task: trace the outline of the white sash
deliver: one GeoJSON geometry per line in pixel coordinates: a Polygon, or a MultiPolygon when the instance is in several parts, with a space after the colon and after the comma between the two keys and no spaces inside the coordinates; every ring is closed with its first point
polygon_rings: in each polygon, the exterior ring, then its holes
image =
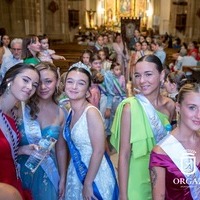
{"type": "Polygon", "coordinates": [[[188,153],[184,147],[182,145],[173,135],[169,134],[161,141],[160,141],[158,145],[160,146],[171,159],[177,167],[182,173],[185,177],[186,178],[186,182],[189,186],[192,197],[195,200],[199,200],[200,198],[200,172],[196,165],[196,159],[193,153],[188,153]]]}
{"type": "MultiPolygon", "coordinates": [[[[38,144],[39,140],[42,138],[40,126],[38,121],[36,120],[31,120],[29,107],[28,109],[27,105],[26,107],[24,102],[22,102],[22,106],[23,118],[25,132],[27,139],[30,144],[38,144]]],[[[58,186],[60,177],[56,166],[53,160],[49,155],[41,164],[42,169],[43,169],[54,186],[56,191],[58,192],[58,186]]]]}
{"type": "MultiPolygon", "coordinates": [[[[18,163],[17,164],[14,152],[12,139],[10,133],[8,133],[8,129],[5,123],[2,115],[0,113],[0,120],[1,128],[2,132],[7,140],[10,146],[12,158],[13,158],[13,161],[15,165],[16,175],[18,179],[20,176],[20,172],[19,174],[20,168],[20,167],[18,163]]],[[[16,143],[17,140],[17,136],[16,134],[17,134],[12,128],[9,121],[8,121],[6,117],[5,118],[6,122],[7,120],[7,124],[8,124],[11,131],[14,139],[16,143]]]]}
{"type": "Polygon", "coordinates": [[[140,94],[136,94],[135,96],[140,103],[144,110],[150,123],[151,128],[153,132],[154,137],[157,144],[164,136],[166,136],[167,132],[166,132],[165,128],[161,122],[160,119],[157,114],[155,109],[146,97],[140,94]]]}

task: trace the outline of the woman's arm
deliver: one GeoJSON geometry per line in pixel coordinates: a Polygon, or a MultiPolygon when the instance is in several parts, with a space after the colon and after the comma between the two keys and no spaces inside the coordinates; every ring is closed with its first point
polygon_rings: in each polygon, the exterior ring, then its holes
{"type": "MultiPolygon", "coordinates": [[[[164,200],[165,198],[165,172],[165,168],[153,165],[151,162],[152,162],[152,157],[150,160],[150,166],[152,165],[154,166],[150,167],[150,175],[152,187],[152,192],[153,200],[164,200]]],[[[153,149],[152,151],[159,154],[165,154],[161,147],[156,145],[153,149]]]]}
{"type": "Polygon", "coordinates": [[[152,189],[153,200],[165,200],[165,169],[161,167],[152,167],[150,170],[150,175],[151,179],[152,189]]]}
{"type": "Polygon", "coordinates": [[[88,168],[88,171],[84,182],[83,191],[83,197],[85,197],[88,199],[94,198],[96,200],[96,199],[93,193],[92,186],[92,182],[93,182],[95,178],[102,160],[103,155],[105,151],[105,141],[104,126],[103,121],[101,117],[99,111],[94,108],[90,108],[87,113],[87,117],[89,136],[91,141],[92,149],[93,149],[88,168]]]}
{"type": "Polygon", "coordinates": [[[118,163],[119,175],[119,182],[120,196],[120,200],[128,200],[127,192],[128,186],[128,179],[129,173],[128,175],[129,168],[129,164],[131,149],[130,139],[131,127],[131,119],[130,104],[126,104],[124,107],[122,114],[121,123],[121,135],[120,140],[119,159],[118,163]]]}
{"type": "Polygon", "coordinates": [[[59,189],[59,198],[60,198],[64,197],[65,191],[66,176],[67,168],[67,148],[66,143],[63,137],[62,132],[60,132],[58,140],[55,147],[56,151],[57,162],[58,164],[58,168],[60,176],[59,189]]]}
{"type": "MultiPolygon", "coordinates": [[[[65,194],[65,185],[66,181],[67,163],[67,147],[66,142],[63,137],[63,128],[62,128],[59,134],[58,140],[55,147],[57,160],[59,173],[60,177],[59,188],[59,198],[63,198],[65,194]]],[[[64,127],[64,119],[65,119],[63,110],[61,108],[59,114],[60,116],[61,126],[64,127]]]]}

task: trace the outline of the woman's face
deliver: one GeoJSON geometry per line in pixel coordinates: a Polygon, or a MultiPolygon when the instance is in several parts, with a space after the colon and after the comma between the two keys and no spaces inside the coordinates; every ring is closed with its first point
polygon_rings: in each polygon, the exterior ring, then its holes
{"type": "Polygon", "coordinates": [[[192,92],[188,92],[190,93],[186,93],[182,102],[180,103],[182,104],[177,103],[176,106],[176,110],[179,112],[180,116],[180,126],[183,126],[184,130],[188,130],[197,131],[200,129],[200,93],[192,92]]]}
{"type": "Polygon", "coordinates": [[[135,83],[138,89],[146,96],[153,94],[154,92],[159,90],[160,88],[160,83],[164,78],[164,72],[163,72],[160,74],[157,69],[155,64],[145,61],[141,61],[143,62],[138,62],[135,67],[134,78],[135,76],[135,83]]]}
{"type": "Polygon", "coordinates": [[[136,51],[140,51],[141,49],[141,44],[137,42],[135,45],[136,51]]]}
{"type": "Polygon", "coordinates": [[[44,100],[51,99],[56,89],[58,82],[58,81],[54,72],[48,69],[45,69],[40,71],[40,81],[39,86],[37,90],[37,95],[42,99],[46,99],[44,100]]]}
{"type": "Polygon", "coordinates": [[[122,41],[122,40],[121,36],[117,36],[116,38],[116,42],[119,43],[123,42],[122,41]]]}
{"type": "Polygon", "coordinates": [[[90,55],[88,53],[84,53],[82,56],[82,60],[84,64],[89,65],[90,63],[90,55]]]}
{"type": "Polygon", "coordinates": [[[90,66],[98,71],[101,71],[102,65],[102,61],[100,60],[95,60],[92,62],[92,66],[90,66]]]}
{"type": "Polygon", "coordinates": [[[79,71],[75,71],[73,70],[71,71],[70,71],[66,78],[65,87],[65,92],[67,96],[68,96],[70,100],[75,100],[84,99],[86,98],[86,94],[88,90],[89,86],[89,79],[86,74],[83,73],[79,71]]]}
{"type": "Polygon", "coordinates": [[[115,66],[113,70],[113,74],[118,77],[122,74],[121,71],[121,66],[117,65],[118,66],[115,66]]]}
{"type": "Polygon", "coordinates": [[[142,47],[141,47],[143,51],[147,50],[148,48],[148,46],[146,42],[143,42],[142,45],[142,47]]]}
{"type": "Polygon", "coordinates": [[[36,36],[35,42],[32,43],[28,45],[28,49],[31,51],[36,53],[40,51],[41,44],[40,43],[38,38],[36,36]]]}
{"type": "Polygon", "coordinates": [[[104,51],[100,51],[98,54],[102,61],[106,60],[106,56],[104,51]]]}
{"type": "Polygon", "coordinates": [[[10,44],[10,40],[9,36],[5,35],[4,35],[2,39],[3,46],[7,46],[6,47],[10,44]]]}
{"type": "Polygon", "coordinates": [[[167,76],[165,83],[164,81],[164,86],[167,92],[170,94],[173,92],[173,89],[175,85],[175,82],[174,84],[169,81],[168,77],[167,76]]]}
{"type": "Polygon", "coordinates": [[[39,76],[37,72],[33,70],[29,69],[24,69],[21,73],[17,74],[13,81],[10,82],[11,86],[10,91],[11,89],[11,92],[16,99],[20,101],[25,101],[29,99],[35,92],[39,84],[39,76]]]}

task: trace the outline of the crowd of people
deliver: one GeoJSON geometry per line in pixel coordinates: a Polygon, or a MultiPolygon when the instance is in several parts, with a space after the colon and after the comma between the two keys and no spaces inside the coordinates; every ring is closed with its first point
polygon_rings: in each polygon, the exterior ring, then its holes
{"type": "Polygon", "coordinates": [[[26,200],[64,200],[93,200],[118,200],[179,199],[195,200],[200,199],[200,148],[200,138],[199,134],[200,124],[200,84],[195,80],[188,80],[187,75],[182,70],[183,62],[186,57],[193,57],[197,66],[200,58],[195,42],[181,45],[176,54],[172,55],[174,62],[167,66],[164,42],[157,38],[145,37],[136,29],[129,45],[125,43],[120,33],[106,33],[98,35],[92,45],[82,52],[79,62],[74,63],[65,73],[61,74],[59,69],[53,63],[54,59],[66,59],[49,48],[48,39],[46,35],[41,36],[31,35],[22,39],[14,38],[11,43],[8,35],[1,36],[0,59],[1,68],[0,91],[0,153],[1,157],[0,188],[9,185],[0,195],[8,196],[16,193],[16,198],[26,200]],[[31,171],[26,164],[29,157],[41,149],[40,140],[46,138],[53,138],[56,142],[55,146],[47,152],[45,157],[35,172],[31,171]],[[110,157],[114,153],[118,154],[118,167],[114,166],[110,157]],[[132,80],[132,95],[128,96],[127,85],[132,80]]]}

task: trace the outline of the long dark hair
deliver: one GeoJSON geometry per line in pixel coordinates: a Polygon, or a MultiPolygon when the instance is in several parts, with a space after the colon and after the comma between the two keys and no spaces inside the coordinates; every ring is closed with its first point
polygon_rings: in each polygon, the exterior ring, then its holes
{"type": "Polygon", "coordinates": [[[28,37],[24,38],[23,37],[22,48],[22,59],[28,58],[32,58],[33,56],[29,49],[28,50],[28,45],[33,44],[31,43],[36,43],[36,42],[38,38],[36,35],[29,35],[28,37]]]}
{"type": "Polygon", "coordinates": [[[30,65],[22,63],[19,63],[17,64],[12,67],[6,72],[4,77],[1,83],[0,88],[0,96],[6,91],[7,85],[9,82],[13,81],[18,74],[23,72],[26,69],[30,69],[36,71],[40,77],[38,70],[34,67],[30,65]]]}
{"type": "MultiPolygon", "coordinates": [[[[0,88],[0,97],[6,90],[7,86],[9,82],[13,81],[18,74],[23,72],[24,70],[29,69],[34,71],[37,72],[37,73],[40,78],[40,75],[38,71],[34,66],[22,63],[19,63],[14,66],[7,71],[1,83],[0,88]]],[[[32,95],[32,97],[27,101],[29,102],[28,104],[30,108],[30,114],[32,118],[35,118],[35,116],[37,112],[37,103],[36,99],[37,99],[36,93],[32,95]]]]}

